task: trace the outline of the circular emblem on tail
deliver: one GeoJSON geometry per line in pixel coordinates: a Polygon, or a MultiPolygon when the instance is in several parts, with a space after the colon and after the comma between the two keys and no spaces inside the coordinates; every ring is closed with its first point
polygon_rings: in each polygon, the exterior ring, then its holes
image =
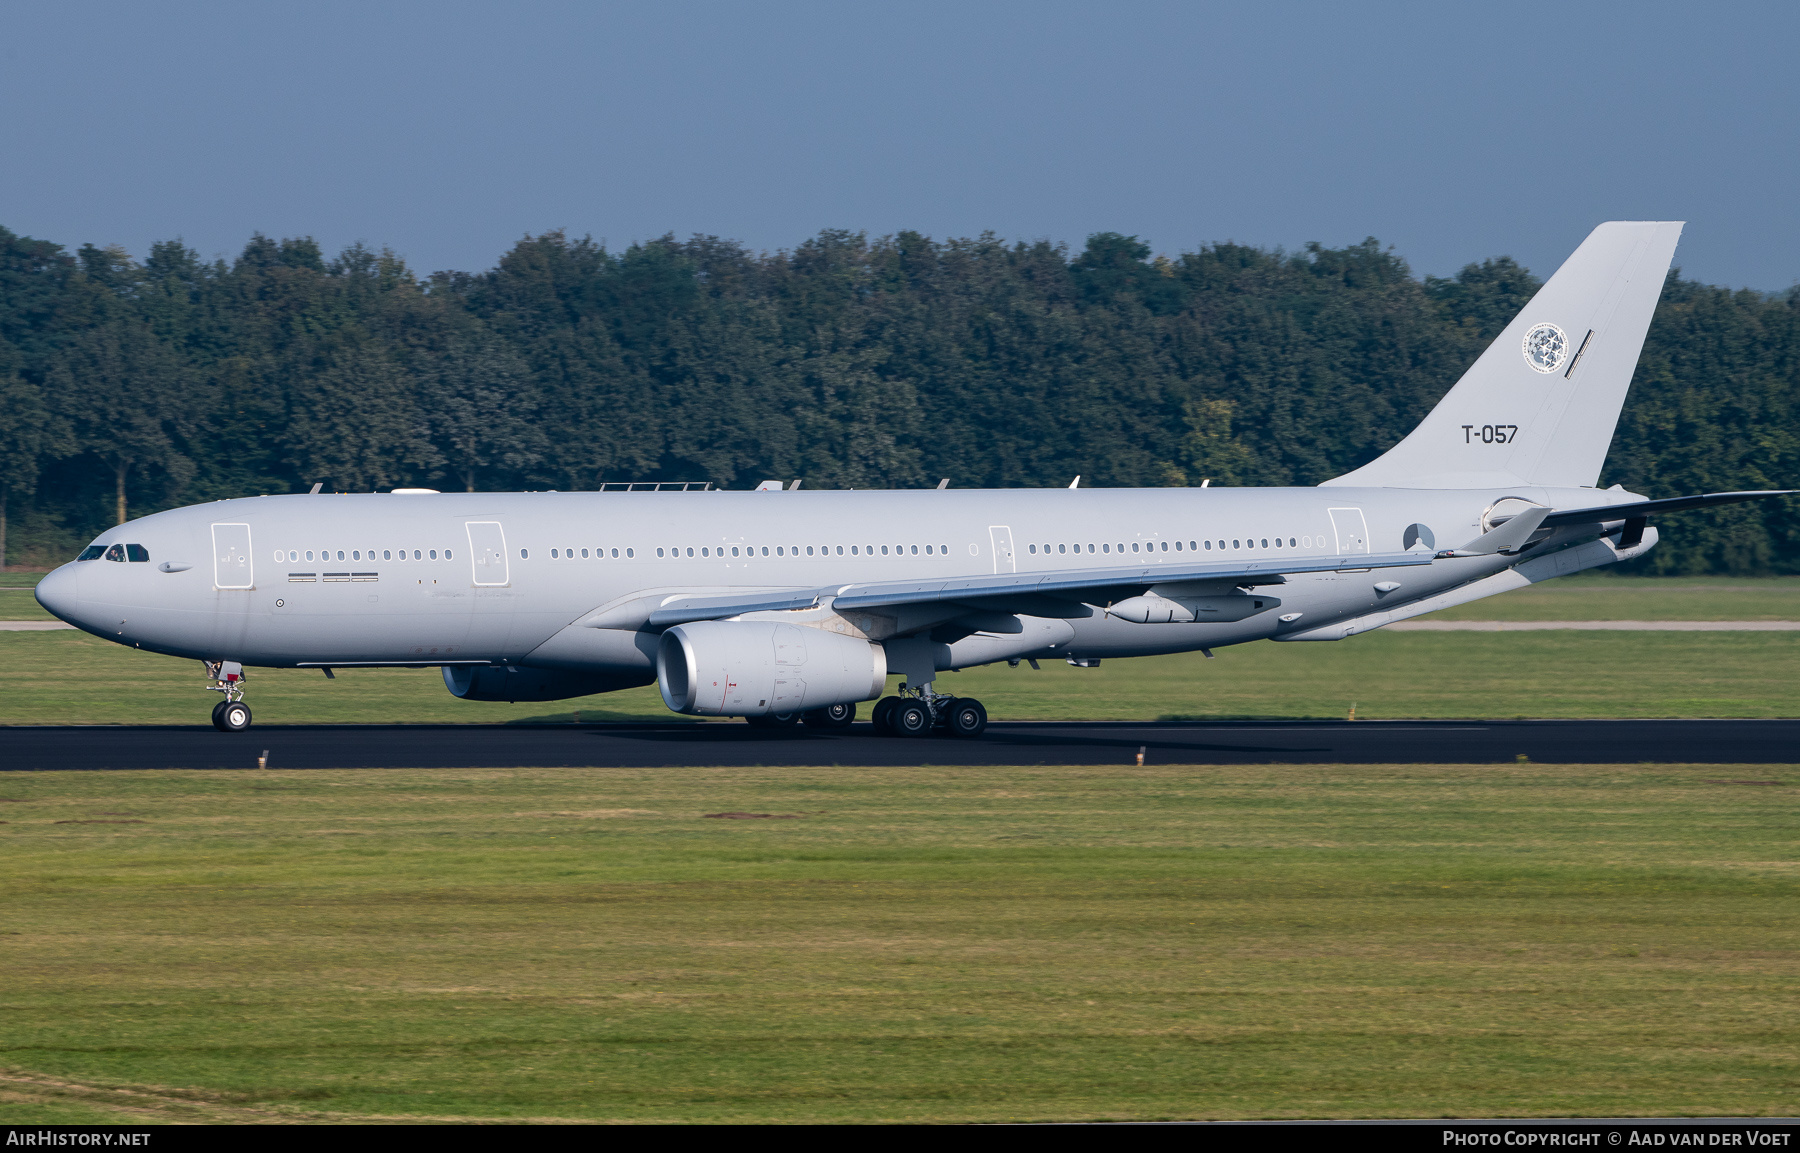
{"type": "Polygon", "coordinates": [[[1525,336],[1523,343],[1523,354],[1526,361],[1533,370],[1542,373],[1552,373],[1562,365],[1567,355],[1568,343],[1567,337],[1563,330],[1551,323],[1540,323],[1531,328],[1525,336]]]}

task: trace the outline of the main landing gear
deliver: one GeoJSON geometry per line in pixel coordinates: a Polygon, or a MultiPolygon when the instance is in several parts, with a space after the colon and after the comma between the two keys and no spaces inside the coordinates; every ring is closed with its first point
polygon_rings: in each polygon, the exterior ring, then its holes
{"type": "Polygon", "coordinates": [[[987,712],[978,700],[934,693],[929,684],[913,691],[902,683],[900,696],[882,698],[875,706],[872,716],[877,732],[893,736],[920,737],[939,731],[955,737],[972,738],[982,735],[988,724],[987,712]]]}
{"type": "Polygon", "coordinates": [[[210,661],[205,663],[210,691],[224,693],[225,699],[217,703],[212,710],[212,723],[217,730],[228,732],[243,732],[252,724],[252,711],[242,700],[245,677],[241,663],[229,661],[210,661]]]}

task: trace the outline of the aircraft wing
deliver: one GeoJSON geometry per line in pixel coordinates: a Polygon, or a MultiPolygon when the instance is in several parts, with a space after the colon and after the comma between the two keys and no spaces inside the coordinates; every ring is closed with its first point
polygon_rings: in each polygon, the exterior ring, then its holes
{"type": "Polygon", "coordinates": [[[1413,552],[1194,564],[1164,564],[1027,573],[1011,573],[943,580],[869,582],[770,595],[749,591],[742,597],[673,598],[648,616],[647,627],[659,629],[693,621],[722,618],[748,612],[812,607],[828,596],[839,609],[860,609],[976,599],[1048,597],[1063,601],[1107,601],[1140,594],[1153,585],[1205,581],[1280,584],[1285,574],[1430,565],[1434,555],[1422,550],[1413,552]]]}
{"type": "Polygon", "coordinates": [[[1792,495],[1800,490],[1758,490],[1707,494],[1643,501],[1581,509],[1552,511],[1542,522],[1542,527],[1553,527],[1562,525],[1627,520],[1656,514],[1792,495]]]}

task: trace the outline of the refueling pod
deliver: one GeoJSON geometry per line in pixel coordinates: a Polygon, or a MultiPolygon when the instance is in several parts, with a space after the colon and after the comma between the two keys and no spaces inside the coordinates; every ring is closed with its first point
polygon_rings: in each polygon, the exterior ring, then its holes
{"type": "Polygon", "coordinates": [[[657,657],[657,678],[663,699],[671,710],[692,715],[757,716],[794,713],[875,699],[886,690],[887,664],[883,648],[860,638],[768,621],[702,621],[675,626],[662,634],[657,657]]]}

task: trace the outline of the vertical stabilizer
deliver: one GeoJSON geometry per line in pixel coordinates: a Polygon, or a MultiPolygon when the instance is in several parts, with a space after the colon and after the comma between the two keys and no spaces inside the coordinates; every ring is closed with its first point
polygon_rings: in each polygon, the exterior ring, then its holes
{"type": "Polygon", "coordinates": [[[1596,483],[1682,228],[1682,222],[1609,222],[1599,225],[1418,426],[1392,449],[1363,467],[1329,481],[1326,485],[1434,488],[1488,488],[1513,486],[1586,487],[1596,483]]]}

